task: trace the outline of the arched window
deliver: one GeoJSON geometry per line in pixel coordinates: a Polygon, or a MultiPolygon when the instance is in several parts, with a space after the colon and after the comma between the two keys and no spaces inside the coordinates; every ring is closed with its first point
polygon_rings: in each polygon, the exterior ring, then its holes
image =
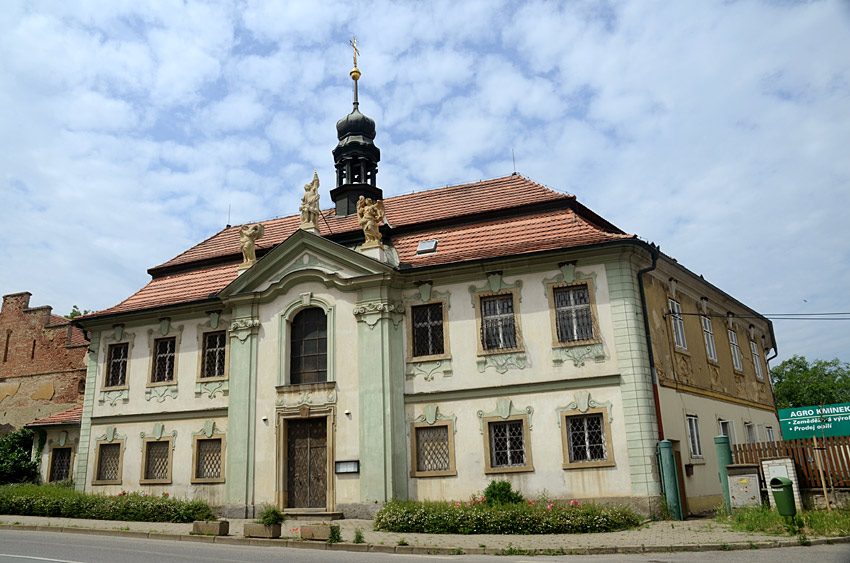
{"type": "Polygon", "coordinates": [[[319,308],[307,308],[296,314],[291,323],[290,362],[290,384],[314,383],[327,381],[327,318],[325,312],[319,308]]]}

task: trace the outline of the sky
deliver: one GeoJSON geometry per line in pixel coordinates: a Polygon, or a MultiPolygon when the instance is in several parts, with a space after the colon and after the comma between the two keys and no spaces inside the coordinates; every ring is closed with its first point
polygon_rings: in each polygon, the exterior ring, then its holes
{"type": "MultiPolygon", "coordinates": [[[[758,312],[768,315],[850,313],[850,1],[581,1],[543,2],[438,0],[427,2],[289,1],[4,1],[0,20],[0,293],[32,292],[31,306],[52,305],[55,313],[112,307],[149,281],[147,271],[225,227],[297,213],[304,185],[318,169],[323,209],[331,206],[336,121],[351,110],[352,35],[358,37],[361,111],[375,120],[381,159],[377,181],[386,196],[507,175],[515,171],[555,190],[566,192],[625,231],[661,245],[662,251],[758,312]]],[[[775,320],[779,362],[793,355],[850,361],[850,320],[775,320]]]]}

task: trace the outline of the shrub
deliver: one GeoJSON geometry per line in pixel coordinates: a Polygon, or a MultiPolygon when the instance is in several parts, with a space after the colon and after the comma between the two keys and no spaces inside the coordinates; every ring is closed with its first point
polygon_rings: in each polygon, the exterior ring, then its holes
{"type": "Polygon", "coordinates": [[[329,528],[329,537],[327,541],[328,544],[334,543],[338,543],[342,541],[340,529],[340,525],[331,524],[329,528]]]}
{"type": "Polygon", "coordinates": [[[514,504],[524,502],[524,497],[517,491],[512,490],[511,482],[507,481],[494,480],[490,482],[484,491],[483,497],[487,503],[492,505],[497,504],[514,504]]]}
{"type": "Polygon", "coordinates": [[[364,539],[363,532],[361,528],[356,528],[354,532],[354,536],[353,543],[360,544],[364,543],[364,539]]]}
{"type": "Polygon", "coordinates": [[[540,534],[606,532],[634,528],[640,524],[641,517],[628,508],[588,504],[532,503],[534,502],[491,505],[474,499],[469,502],[438,502],[392,501],[384,505],[374,519],[374,529],[400,533],[473,534],[540,534]]]}
{"type": "Polygon", "coordinates": [[[0,485],[12,483],[37,482],[39,478],[38,461],[31,460],[31,455],[33,440],[33,431],[23,428],[0,437],[0,485]]]}
{"type": "Polygon", "coordinates": [[[285,515],[275,506],[266,504],[260,513],[258,522],[266,526],[279,525],[285,520],[285,515]]]}
{"type": "Polygon", "coordinates": [[[7,514],[42,516],[52,516],[106,520],[161,522],[189,522],[215,518],[208,504],[202,500],[188,500],[171,498],[167,494],[157,497],[142,493],[131,493],[123,492],[113,496],[82,493],[66,487],[27,485],[10,485],[0,487],[0,513],[7,514]]]}

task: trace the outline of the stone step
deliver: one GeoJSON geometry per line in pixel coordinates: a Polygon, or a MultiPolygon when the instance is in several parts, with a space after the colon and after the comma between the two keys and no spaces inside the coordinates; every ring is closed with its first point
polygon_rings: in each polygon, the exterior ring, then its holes
{"type": "Polygon", "coordinates": [[[315,521],[326,521],[343,519],[343,512],[331,512],[316,510],[293,508],[295,509],[285,509],[284,512],[288,520],[315,521]]]}

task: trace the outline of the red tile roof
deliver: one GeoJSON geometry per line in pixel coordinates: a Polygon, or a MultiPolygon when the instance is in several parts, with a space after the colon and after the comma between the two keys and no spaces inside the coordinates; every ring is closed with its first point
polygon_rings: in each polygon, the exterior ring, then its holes
{"type": "Polygon", "coordinates": [[[79,425],[81,422],[83,407],[84,406],[80,405],[71,409],[54,414],[49,416],[26,424],[25,426],[37,426],[60,425],[79,425]]]}
{"type": "MultiPolygon", "coordinates": [[[[400,262],[413,268],[566,248],[631,238],[576,202],[574,196],[558,193],[518,175],[393,197],[385,200],[386,220],[390,228],[388,239],[399,253],[400,262]],[[437,253],[416,255],[418,242],[432,239],[438,239],[437,253]]],[[[146,286],[119,304],[86,317],[128,312],[211,299],[237,277],[237,269],[242,259],[239,247],[239,225],[223,230],[174,258],[150,270],[153,278],[146,286]],[[210,266],[209,259],[224,262],[210,266]]],[[[282,242],[298,229],[300,220],[298,215],[263,222],[265,233],[257,242],[257,250],[269,249],[282,242]]],[[[355,215],[336,218],[333,210],[326,210],[320,220],[320,234],[326,236],[344,233],[356,234],[360,229],[355,215]]]]}

